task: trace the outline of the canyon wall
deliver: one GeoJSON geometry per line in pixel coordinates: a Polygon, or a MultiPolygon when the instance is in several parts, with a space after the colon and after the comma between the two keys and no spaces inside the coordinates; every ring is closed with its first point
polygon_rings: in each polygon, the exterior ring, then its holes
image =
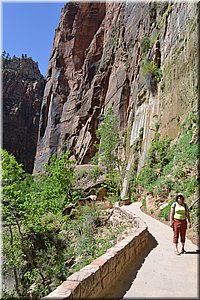
{"type": "Polygon", "coordinates": [[[38,68],[38,64],[30,58],[12,58],[3,58],[3,71],[2,75],[3,83],[3,142],[3,148],[13,154],[16,158],[18,162],[23,164],[26,172],[32,173],[33,169],[34,159],[36,152],[38,129],[40,108],[41,106],[43,96],[45,81],[38,68]]]}
{"type": "MultiPolygon", "coordinates": [[[[88,163],[96,152],[95,142],[98,142],[95,132],[104,114],[111,105],[118,119],[119,143],[118,154],[122,159],[127,161],[127,173],[135,162],[138,171],[143,166],[146,155],[157,129],[162,139],[168,137],[175,139],[179,134],[180,126],[188,112],[197,111],[197,15],[198,10],[197,3],[153,2],[127,2],[70,2],[62,8],[60,23],[56,31],[48,67],[47,78],[41,110],[38,138],[37,150],[34,167],[34,173],[41,172],[50,154],[69,150],[72,157],[80,164],[88,163]],[[133,147],[140,138],[140,151],[134,154],[133,147]]],[[[123,186],[122,196],[126,195],[127,183],[123,186]]]]}

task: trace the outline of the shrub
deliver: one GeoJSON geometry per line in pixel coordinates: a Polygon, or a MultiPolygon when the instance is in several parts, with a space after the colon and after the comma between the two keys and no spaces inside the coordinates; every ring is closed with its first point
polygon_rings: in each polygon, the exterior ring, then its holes
{"type": "Polygon", "coordinates": [[[165,208],[161,209],[158,215],[158,216],[162,218],[166,221],[169,221],[170,218],[171,204],[168,204],[165,208]]]}
{"type": "Polygon", "coordinates": [[[150,38],[148,36],[144,36],[146,37],[143,37],[140,43],[140,47],[141,51],[142,54],[146,54],[148,51],[150,47],[151,43],[150,38]]]}

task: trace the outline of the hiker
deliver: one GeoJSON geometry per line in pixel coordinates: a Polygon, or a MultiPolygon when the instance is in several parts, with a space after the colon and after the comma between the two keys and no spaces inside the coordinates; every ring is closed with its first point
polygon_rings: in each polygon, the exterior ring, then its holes
{"type": "Polygon", "coordinates": [[[182,193],[178,193],[176,196],[176,202],[173,203],[171,207],[170,218],[170,225],[173,229],[174,234],[173,237],[173,242],[175,245],[175,254],[179,255],[180,254],[178,250],[178,242],[179,236],[180,234],[180,239],[182,244],[182,248],[181,253],[186,253],[184,246],[185,246],[185,240],[187,225],[187,219],[188,221],[188,227],[191,228],[190,218],[189,211],[187,204],[185,203],[185,199],[182,193]]]}

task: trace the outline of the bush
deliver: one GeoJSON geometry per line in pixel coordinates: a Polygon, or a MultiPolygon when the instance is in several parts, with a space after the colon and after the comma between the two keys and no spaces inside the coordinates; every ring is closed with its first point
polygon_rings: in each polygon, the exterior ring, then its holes
{"type": "Polygon", "coordinates": [[[144,36],[146,37],[143,37],[140,43],[140,47],[141,51],[142,54],[146,54],[148,51],[150,47],[151,43],[150,38],[148,36],[144,36]]]}
{"type": "Polygon", "coordinates": [[[159,214],[157,215],[162,218],[166,221],[169,221],[170,219],[170,215],[171,207],[172,203],[176,200],[171,200],[168,204],[167,206],[160,210],[159,214]]]}

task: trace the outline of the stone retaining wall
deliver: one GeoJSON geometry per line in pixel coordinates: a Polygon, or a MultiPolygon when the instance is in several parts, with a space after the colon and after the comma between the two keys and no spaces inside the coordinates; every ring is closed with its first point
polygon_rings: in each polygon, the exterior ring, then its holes
{"type": "Polygon", "coordinates": [[[120,276],[128,265],[134,262],[141,253],[148,245],[148,241],[149,233],[146,224],[138,217],[124,210],[123,207],[116,206],[114,209],[125,218],[134,222],[134,233],[128,236],[111,248],[103,255],[99,257],[83,268],[80,271],[76,272],[67,278],[64,282],[48,295],[42,298],[43,299],[53,298],[54,299],[66,299],[83,298],[87,299],[92,298],[101,298],[109,291],[110,287],[120,276]]]}

